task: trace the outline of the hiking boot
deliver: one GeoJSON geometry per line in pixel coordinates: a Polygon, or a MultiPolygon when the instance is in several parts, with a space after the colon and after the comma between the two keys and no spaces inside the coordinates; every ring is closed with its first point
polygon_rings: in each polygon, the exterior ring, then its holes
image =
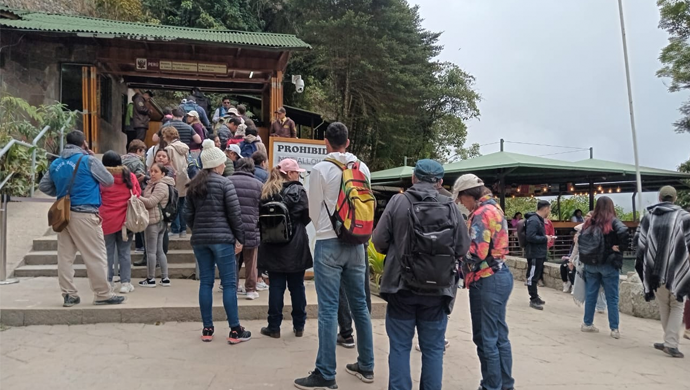
{"type": "Polygon", "coordinates": [[[354,348],[355,346],[355,341],[353,337],[351,336],[347,338],[343,338],[340,334],[337,337],[337,344],[349,349],[354,348]]]}
{"type": "Polygon", "coordinates": [[[593,325],[594,324],[590,325],[582,324],[581,327],[581,331],[587,333],[598,333],[599,331],[600,330],[593,325]]]}
{"type": "Polygon", "coordinates": [[[610,336],[615,339],[620,339],[620,333],[618,329],[614,329],[612,330],[611,331],[610,336]]]}
{"type": "Polygon", "coordinates": [[[664,351],[665,347],[664,343],[654,343],[653,345],[655,349],[659,350],[664,351]]]}
{"type": "Polygon", "coordinates": [[[251,332],[246,331],[244,327],[238,327],[238,330],[231,330],[227,339],[228,343],[232,345],[237,344],[251,340],[251,332]]]}
{"type": "Polygon", "coordinates": [[[71,307],[80,303],[80,297],[71,295],[66,295],[65,294],[64,299],[63,307],[71,307]]]}
{"type": "Polygon", "coordinates": [[[307,377],[296,379],[294,382],[295,387],[299,389],[307,390],[316,389],[323,390],[334,389],[338,389],[335,379],[329,380],[325,379],[317,368],[307,377]]]}
{"type": "Polygon", "coordinates": [[[114,305],[123,303],[125,301],[125,297],[121,296],[113,295],[112,297],[106,300],[94,301],[94,305],[114,305]]]}
{"type": "Polygon", "coordinates": [[[374,371],[369,371],[363,370],[359,367],[357,362],[352,364],[346,364],[346,371],[351,374],[355,376],[365,383],[374,383],[374,371]]]}
{"type": "Polygon", "coordinates": [[[268,327],[262,327],[260,331],[261,334],[272,338],[276,338],[276,339],[280,338],[280,331],[273,331],[268,328],[268,327]]]}
{"type": "Polygon", "coordinates": [[[684,358],[684,354],[679,351],[678,348],[670,348],[666,347],[663,351],[670,356],[674,358],[684,358]]]}
{"type": "Polygon", "coordinates": [[[203,327],[201,339],[204,342],[209,342],[213,340],[214,328],[212,327],[205,327],[204,329],[203,327]]]}
{"type": "Polygon", "coordinates": [[[304,331],[304,329],[293,329],[293,331],[296,337],[303,337],[304,331]]]}
{"type": "Polygon", "coordinates": [[[544,310],[543,306],[537,301],[536,300],[534,301],[530,301],[530,307],[537,310],[541,310],[540,311],[544,310]]]}

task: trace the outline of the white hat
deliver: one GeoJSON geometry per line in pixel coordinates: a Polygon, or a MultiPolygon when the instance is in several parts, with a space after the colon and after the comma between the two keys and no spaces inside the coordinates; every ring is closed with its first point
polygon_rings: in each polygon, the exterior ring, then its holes
{"type": "Polygon", "coordinates": [[[241,157],[241,151],[240,147],[236,144],[232,144],[227,146],[226,151],[230,151],[234,152],[239,156],[241,157]]]}
{"type": "Polygon", "coordinates": [[[196,117],[198,119],[200,118],[199,114],[196,110],[192,110],[187,113],[188,116],[196,117]]]}
{"type": "Polygon", "coordinates": [[[216,147],[214,141],[210,139],[205,139],[202,144],[201,162],[204,169],[212,169],[224,164],[226,160],[226,157],[223,151],[216,147]]]}
{"type": "Polygon", "coordinates": [[[453,188],[453,199],[456,199],[460,192],[474,188],[480,187],[484,186],[484,182],[480,178],[473,174],[466,174],[459,177],[455,182],[453,188]]]}
{"type": "Polygon", "coordinates": [[[239,125],[238,125],[237,129],[235,133],[235,136],[245,136],[246,134],[246,130],[247,126],[243,123],[239,125]]]}

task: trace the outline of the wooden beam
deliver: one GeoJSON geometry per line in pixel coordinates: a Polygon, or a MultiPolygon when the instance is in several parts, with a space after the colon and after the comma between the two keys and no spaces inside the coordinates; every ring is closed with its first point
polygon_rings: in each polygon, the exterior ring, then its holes
{"type": "Polygon", "coordinates": [[[290,56],[290,52],[288,51],[284,51],[279,57],[277,62],[277,66],[276,66],[278,71],[285,72],[290,56]]]}
{"type": "Polygon", "coordinates": [[[251,78],[233,79],[225,77],[213,77],[211,76],[207,77],[199,75],[168,73],[138,72],[117,70],[118,71],[107,72],[113,75],[128,76],[144,78],[167,79],[173,79],[193,81],[206,81],[213,82],[232,83],[255,84],[264,84],[268,82],[267,80],[259,78],[251,78]]]}

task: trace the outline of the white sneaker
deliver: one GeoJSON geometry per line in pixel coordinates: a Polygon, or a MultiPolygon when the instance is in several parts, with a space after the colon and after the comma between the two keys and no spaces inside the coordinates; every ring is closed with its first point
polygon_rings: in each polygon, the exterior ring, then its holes
{"type": "Polygon", "coordinates": [[[265,291],[269,289],[269,286],[263,281],[259,281],[256,285],[257,292],[258,291],[265,291]]]}
{"type": "Polygon", "coordinates": [[[566,293],[570,292],[570,290],[572,286],[572,285],[569,281],[567,282],[563,282],[563,292],[566,293]]]}
{"type": "Polygon", "coordinates": [[[599,331],[600,330],[593,325],[589,325],[582,324],[581,329],[582,332],[591,333],[598,333],[599,331]]]}
{"type": "Polygon", "coordinates": [[[120,293],[125,294],[125,293],[129,293],[134,291],[134,286],[130,283],[122,283],[120,290],[120,293]]]}
{"type": "Polygon", "coordinates": [[[259,293],[257,292],[247,292],[246,295],[246,299],[250,300],[254,300],[259,298],[259,293]]]}
{"type": "Polygon", "coordinates": [[[615,330],[611,330],[610,336],[615,339],[620,339],[620,333],[618,329],[613,329],[615,330]]]}
{"type": "Polygon", "coordinates": [[[170,239],[168,240],[175,239],[179,238],[179,233],[169,233],[168,238],[170,239]]]}
{"type": "Polygon", "coordinates": [[[237,288],[237,295],[247,295],[247,293],[244,287],[242,286],[241,286],[237,288]]]}
{"type": "Polygon", "coordinates": [[[187,233],[185,230],[183,233],[182,231],[179,235],[179,239],[180,238],[182,239],[187,237],[187,233]]]}

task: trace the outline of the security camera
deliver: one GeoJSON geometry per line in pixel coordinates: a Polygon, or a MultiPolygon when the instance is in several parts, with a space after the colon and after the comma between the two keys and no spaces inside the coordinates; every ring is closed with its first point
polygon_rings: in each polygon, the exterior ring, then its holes
{"type": "Polygon", "coordinates": [[[293,75],[292,78],[292,82],[295,86],[298,93],[303,93],[305,84],[301,77],[301,75],[293,75]]]}

